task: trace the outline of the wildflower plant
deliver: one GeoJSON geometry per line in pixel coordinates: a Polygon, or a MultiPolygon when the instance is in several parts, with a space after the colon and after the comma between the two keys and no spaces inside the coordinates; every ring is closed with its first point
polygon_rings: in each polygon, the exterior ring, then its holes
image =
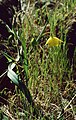
{"type": "Polygon", "coordinates": [[[50,47],[57,46],[61,44],[62,42],[63,44],[63,41],[56,37],[51,37],[47,40],[46,45],[48,45],[50,47]]]}

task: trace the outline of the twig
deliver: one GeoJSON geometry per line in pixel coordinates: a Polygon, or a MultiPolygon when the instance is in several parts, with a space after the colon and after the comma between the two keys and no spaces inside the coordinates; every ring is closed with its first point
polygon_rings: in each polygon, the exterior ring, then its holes
{"type": "Polygon", "coordinates": [[[59,120],[66,112],[66,110],[75,98],[76,97],[76,93],[73,98],[72,98],[68,104],[64,109],[63,115],[62,113],[60,117],[59,115],[59,118],[56,119],[59,120]]]}
{"type": "Polygon", "coordinates": [[[75,98],[76,97],[76,93],[73,98],[72,98],[68,104],[64,109],[64,112],[66,110],[75,98]]]}

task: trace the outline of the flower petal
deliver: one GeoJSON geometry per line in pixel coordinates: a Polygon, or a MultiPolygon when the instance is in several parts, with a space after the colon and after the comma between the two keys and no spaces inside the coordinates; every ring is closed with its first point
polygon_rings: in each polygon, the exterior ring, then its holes
{"type": "Polygon", "coordinates": [[[56,37],[51,37],[47,40],[46,45],[48,45],[50,47],[57,46],[61,44],[62,42],[63,44],[63,41],[56,37]]]}

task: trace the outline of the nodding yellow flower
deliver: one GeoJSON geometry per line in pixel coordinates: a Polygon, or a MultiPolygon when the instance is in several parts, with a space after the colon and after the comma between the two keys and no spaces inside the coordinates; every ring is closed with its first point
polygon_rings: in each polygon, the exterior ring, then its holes
{"type": "Polygon", "coordinates": [[[51,37],[47,40],[46,45],[48,45],[48,47],[51,47],[61,45],[59,44],[63,43],[63,41],[56,37],[51,37]]]}

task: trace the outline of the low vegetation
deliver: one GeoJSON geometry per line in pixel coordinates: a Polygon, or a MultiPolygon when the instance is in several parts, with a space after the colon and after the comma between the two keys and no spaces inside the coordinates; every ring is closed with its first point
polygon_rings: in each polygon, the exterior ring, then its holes
{"type": "MultiPolygon", "coordinates": [[[[0,113],[0,119],[5,120],[75,120],[76,118],[75,114],[76,110],[75,100],[76,98],[75,88],[76,86],[74,77],[76,73],[73,69],[73,67],[68,65],[67,53],[66,40],[67,27],[65,24],[69,25],[69,20],[71,23],[73,19],[71,15],[75,13],[75,6],[76,2],[71,0],[65,1],[60,0],[56,1],[55,2],[52,7],[52,9],[48,2],[41,7],[41,8],[36,5],[39,3],[31,2],[31,4],[28,0],[27,5],[25,11],[21,12],[20,10],[19,15],[21,15],[21,20],[20,27],[14,28],[10,31],[14,36],[14,40],[11,41],[10,36],[6,45],[8,48],[8,50],[10,46],[16,52],[10,51],[10,55],[9,56],[8,52],[2,52],[3,55],[7,58],[9,63],[8,67],[7,76],[11,79],[9,80],[15,84],[15,89],[12,94],[9,90],[8,93],[5,88],[0,92],[0,96],[8,94],[7,95],[7,99],[3,98],[8,104],[6,105],[2,103],[1,102],[0,113]],[[61,45],[57,46],[53,46],[49,48],[46,44],[46,42],[50,36],[56,36],[56,26],[60,27],[59,28],[59,32],[58,30],[59,37],[63,42],[61,45]],[[63,39],[63,35],[64,33],[64,37],[63,39]]],[[[74,58],[76,62],[76,52],[76,51],[75,49],[74,58]]],[[[76,63],[75,61],[74,64],[75,68],[76,67],[76,63]]]]}

